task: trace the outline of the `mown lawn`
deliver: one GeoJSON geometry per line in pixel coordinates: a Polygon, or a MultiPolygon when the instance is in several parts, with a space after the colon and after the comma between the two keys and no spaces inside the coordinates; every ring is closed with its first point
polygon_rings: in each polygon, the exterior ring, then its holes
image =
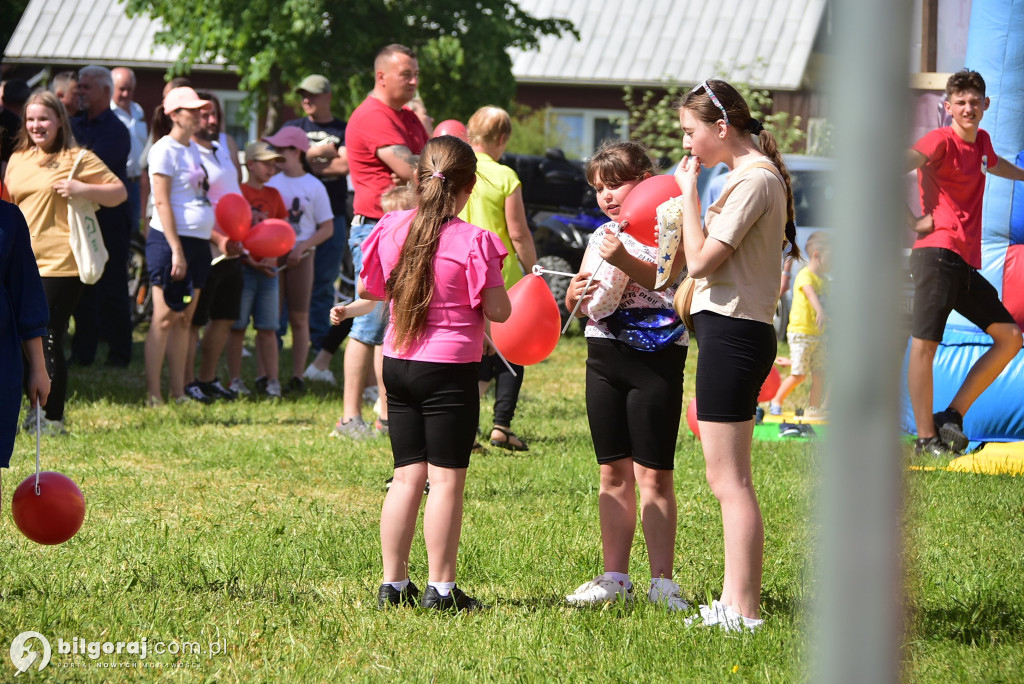
{"type": "MultiPolygon", "coordinates": [[[[641,601],[626,609],[579,610],[566,607],[562,596],[601,571],[596,499],[597,483],[583,400],[585,342],[577,332],[564,339],[549,360],[528,370],[515,428],[532,446],[528,453],[514,454],[493,448],[473,459],[467,489],[459,584],[494,607],[482,615],[444,616],[413,610],[376,611],[375,596],[380,579],[378,517],[391,462],[387,440],[354,444],[327,438],[340,407],[340,391],[318,387],[280,402],[253,401],[145,409],[140,358],[129,370],[73,369],[67,436],[43,441],[43,468],[63,471],[79,483],[89,502],[85,527],[61,547],[40,547],[19,534],[9,514],[12,487],[33,471],[35,436],[19,436],[11,470],[4,474],[0,648],[27,629],[43,633],[54,648],[50,666],[33,679],[92,681],[144,678],[250,681],[450,681],[495,680],[786,682],[807,680],[811,657],[803,607],[815,588],[811,570],[817,447],[808,441],[755,443],[755,475],[767,528],[763,605],[767,628],[743,639],[684,626],[684,615],[667,614],[641,601]],[[58,654],[58,638],[69,644],[76,637],[88,642],[148,641],[149,656],[58,654]],[[203,653],[155,654],[156,643],[196,642],[203,653]]],[[[1018,543],[1024,534],[1024,487],[1018,478],[913,471],[906,474],[908,611],[905,680],[913,682],[1018,682],[1024,680],[1024,565],[1018,543]]],[[[684,422],[678,442],[676,480],[679,509],[676,578],[689,596],[702,599],[721,588],[721,532],[717,505],[706,486],[701,449],[684,422]]],[[[641,536],[637,536],[631,571],[640,586],[649,578],[641,536]]],[[[419,537],[412,558],[412,580],[425,586],[426,556],[419,537]]],[[[6,656],[0,669],[6,677],[16,672],[6,656]]],[[[686,398],[692,397],[692,373],[688,372],[686,398]]],[[[481,424],[491,417],[487,399],[481,424]]]]}

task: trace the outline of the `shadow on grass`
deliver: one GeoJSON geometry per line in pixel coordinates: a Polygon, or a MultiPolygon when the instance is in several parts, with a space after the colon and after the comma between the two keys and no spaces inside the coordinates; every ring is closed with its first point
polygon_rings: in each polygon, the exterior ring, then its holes
{"type": "Polygon", "coordinates": [[[938,638],[968,645],[984,644],[1000,642],[1020,642],[1024,634],[1024,619],[1019,606],[1000,601],[988,601],[980,600],[963,603],[953,598],[953,605],[920,610],[912,609],[909,616],[913,633],[922,638],[938,638]]]}

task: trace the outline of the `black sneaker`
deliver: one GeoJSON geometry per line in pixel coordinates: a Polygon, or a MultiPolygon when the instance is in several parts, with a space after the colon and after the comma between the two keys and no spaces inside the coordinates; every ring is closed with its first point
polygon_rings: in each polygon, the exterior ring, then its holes
{"type": "Polygon", "coordinates": [[[468,596],[461,590],[457,586],[453,588],[448,596],[441,596],[434,587],[428,585],[419,605],[424,608],[441,611],[463,611],[470,612],[486,610],[490,608],[478,600],[468,596]]]}
{"type": "Polygon", "coordinates": [[[224,386],[216,377],[212,382],[198,382],[199,388],[208,396],[229,401],[235,401],[238,397],[238,393],[224,386]]]}
{"type": "Polygon", "coordinates": [[[935,428],[942,442],[946,444],[955,453],[961,453],[967,448],[969,441],[963,430],[963,418],[956,409],[948,408],[944,411],[933,414],[935,428]]]}
{"type": "Polygon", "coordinates": [[[388,606],[400,606],[402,605],[414,607],[418,605],[419,601],[420,592],[416,585],[410,581],[404,590],[397,590],[390,583],[385,583],[380,586],[378,593],[378,609],[383,609],[388,606]]]}
{"type": "Polygon", "coordinates": [[[214,397],[208,395],[203,391],[198,382],[193,382],[185,386],[185,394],[189,399],[200,402],[204,404],[211,404],[215,401],[214,397]]]}
{"type": "Polygon", "coordinates": [[[268,380],[266,376],[260,376],[255,379],[254,383],[257,394],[265,394],[267,388],[268,380]]]}
{"type": "Polygon", "coordinates": [[[292,393],[290,392],[300,393],[305,391],[305,384],[304,379],[294,376],[289,380],[287,387],[287,392],[292,393]]]}
{"type": "Polygon", "coordinates": [[[934,436],[924,439],[917,439],[915,445],[915,453],[919,455],[924,455],[939,458],[948,458],[955,455],[939,436],[934,436]]]}

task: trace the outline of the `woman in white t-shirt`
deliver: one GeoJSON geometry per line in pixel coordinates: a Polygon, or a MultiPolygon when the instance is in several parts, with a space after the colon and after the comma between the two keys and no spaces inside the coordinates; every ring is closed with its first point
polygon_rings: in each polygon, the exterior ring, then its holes
{"type": "Polygon", "coordinates": [[[277,163],[280,171],[265,184],[279,191],[288,210],[288,220],[296,234],[296,242],[290,254],[285,258],[280,277],[282,300],[287,309],[289,323],[292,329],[293,353],[293,371],[287,388],[293,391],[303,390],[304,386],[303,376],[310,344],[309,315],[314,273],[313,253],[316,247],[333,235],[333,215],[328,194],[322,182],[304,169],[302,162],[309,147],[308,139],[302,129],[287,125],[271,137],[264,138],[285,160],[277,163]]]}
{"type": "Polygon", "coordinates": [[[699,350],[696,375],[696,408],[708,482],[721,507],[725,550],[724,581],[720,599],[700,608],[702,623],[731,631],[760,628],[759,608],[763,563],[764,527],[751,473],[752,434],[758,393],[776,357],[776,338],[772,322],[778,298],[783,248],[788,240],[791,255],[800,257],[795,242],[794,206],[789,176],[774,137],[754,118],[742,96],[724,80],[703,81],[684,98],[679,111],[685,147],[692,153],[681,160],[674,175],[683,194],[677,205],[681,216],[683,245],[687,267],[696,282],[691,308],[699,350]],[[710,167],[724,162],[732,171],[719,199],[709,207],[702,227],[696,181],[702,166],[710,167]]]}
{"type": "Polygon", "coordinates": [[[147,237],[146,256],[150,280],[153,287],[153,315],[145,345],[146,380],[149,406],[162,404],[161,372],[165,355],[169,371],[169,397],[179,402],[189,401],[184,389],[184,375],[190,324],[199,293],[205,283],[210,267],[209,241],[214,221],[214,212],[208,197],[209,181],[196,145],[191,138],[200,126],[199,110],[209,102],[200,99],[192,88],[182,87],[170,90],[163,100],[163,111],[172,123],[171,132],[154,143],[148,155],[148,169],[154,204],[154,212],[147,237]]]}

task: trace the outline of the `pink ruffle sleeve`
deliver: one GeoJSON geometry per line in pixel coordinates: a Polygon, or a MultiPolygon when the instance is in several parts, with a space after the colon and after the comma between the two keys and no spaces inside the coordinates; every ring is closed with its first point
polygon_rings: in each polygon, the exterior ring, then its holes
{"type": "Polygon", "coordinates": [[[473,309],[482,305],[482,289],[493,287],[504,286],[504,281],[501,270],[508,253],[497,234],[481,228],[478,233],[473,237],[467,262],[467,274],[468,296],[470,305],[473,309]]]}

